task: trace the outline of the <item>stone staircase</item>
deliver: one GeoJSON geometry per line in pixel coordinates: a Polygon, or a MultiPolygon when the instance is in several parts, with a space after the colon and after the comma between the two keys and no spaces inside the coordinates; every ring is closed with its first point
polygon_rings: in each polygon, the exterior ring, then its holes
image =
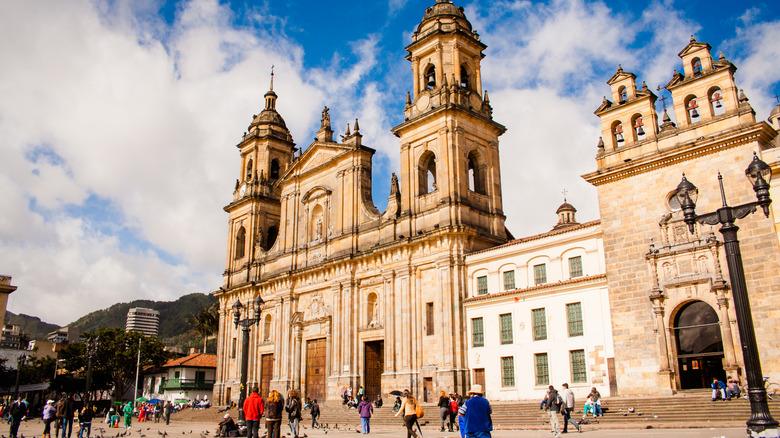
{"type": "MultiPolygon", "coordinates": [[[[584,425],[584,429],[655,428],[739,427],[743,426],[750,417],[750,407],[746,399],[711,402],[710,390],[691,390],[667,397],[648,397],[634,398],[612,397],[601,400],[605,416],[597,418],[589,417],[584,425]]],[[[491,403],[493,411],[493,424],[495,429],[540,430],[549,428],[549,413],[539,410],[539,401],[497,402],[491,403]]],[[[356,409],[347,409],[339,402],[328,402],[321,405],[320,423],[327,424],[329,428],[360,429],[360,420],[356,409]]],[[[371,421],[372,429],[399,429],[403,427],[401,417],[395,418],[391,405],[386,404],[381,408],[375,409],[371,421]]],[[[438,407],[433,404],[423,404],[426,414],[420,422],[424,430],[438,430],[440,424],[438,407]]],[[[769,400],[769,407],[774,416],[780,419],[780,399],[769,400]]],[[[582,401],[577,402],[574,417],[578,420],[582,414],[582,401]]],[[[308,426],[312,423],[307,409],[302,423],[308,426]]]]}

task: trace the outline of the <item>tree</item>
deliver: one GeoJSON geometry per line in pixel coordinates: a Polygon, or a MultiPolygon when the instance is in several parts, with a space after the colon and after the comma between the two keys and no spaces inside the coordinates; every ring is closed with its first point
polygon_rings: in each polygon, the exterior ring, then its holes
{"type": "Polygon", "coordinates": [[[192,313],[185,320],[192,326],[194,331],[200,334],[203,338],[204,345],[203,352],[207,354],[207,342],[209,337],[214,335],[218,332],[219,314],[219,306],[218,302],[216,302],[210,306],[205,307],[196,313],[192,313]]]}
{"type": "MultiPolygon", "coordinates": [[[[111,390],[114,399],[119,400],[135,381],[140,339],[140,366],[162,366],[167,359],[163,343],[153,336],[147,337],[138,332],[127,332],[119,327],[99,329],[96,333],[85,333],[85,337],[99,336],[100,342],[93,361],[92,378],[92,390],[111,390]]],[[[65,367],[68,371],[86,374],[88,360],[84,343],[77,343],[62,352],[62,357],[65,362],[65,367]]]]}

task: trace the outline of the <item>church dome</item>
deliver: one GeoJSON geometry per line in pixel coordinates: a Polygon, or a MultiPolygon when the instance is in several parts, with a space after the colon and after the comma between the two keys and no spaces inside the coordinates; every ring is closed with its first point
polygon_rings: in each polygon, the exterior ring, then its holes
{"type": "Polygon", "coordinates": [[[470,23],[466,18],[464,11],[462,7],[456,7],[451,0],[436,0],[436,3],[432,6],[426,9],[423,19],[418,27],[417,31],[420,32],[425,28],[427,24],[437,20],[442,21],[455,21],[468,31],[472,31],[472,27],[470,23]]]}
{"type": "Polygon", "coordinates": [[[564,212],[576,212],[577,210],[570,204],[566,202],[564,202],[564,203],[560,205],[556,211],[556,215],[557,214],[564,212]]]}
{"type": "Polygon", "coordinates": [[[285,121],[279,113],[275,109],[275,101],[277,97],[276,93],[270,89],[265,95],[267,104],[265,109],[253,119],[250,129],[259,125],[267,125],[269,124],[278,126],[287,129],[285,121]]]}
{"type": "Polygon", "coordinates": [[[769,120],[770,120],[776,117],[780,117],[780,104],[778,104],[770,113],[768,119],[769,120]]]}

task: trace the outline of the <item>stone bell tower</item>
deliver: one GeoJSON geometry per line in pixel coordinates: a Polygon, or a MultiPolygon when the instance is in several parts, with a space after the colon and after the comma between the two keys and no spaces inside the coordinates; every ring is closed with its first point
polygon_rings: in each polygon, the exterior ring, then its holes
{"type": "Polygon", "coordinates": [[[457,7],[449,0],[438,0],[426,12],[412,38],[406,59],[412,62],[412,93],[408,95],[404,113],[405,121],[391,131],[401,139],[401,216],[410,216],[410,234],[441,227],[467,226],[475,228],[483,235],[499,240],[505,239],[498,146],[498,138],[507,128],[492,120],[492,112],[487,93],[482,90],[480,64],[485,46],[465,16],[462,7],[457,7]]]}
{"type": "Polygon", "coordinates": [[[265,107],[260,114],[253,116],[253,120],[237,146],[241,155],[239,174],[234,190],[232,202],[224,208],[229,214],[229,235],[224,288],[229,290],[235,286],[250,281],[249,274],[252,263],[262,254],[274,245],[279,231],[280,209],[280,192],[277,183],[292,161],[296,149],[291,135],[282,117],[276,110],[277,95],[273,90],[273,73],[272,71],[270,89],[265,95],[265,107]]]}

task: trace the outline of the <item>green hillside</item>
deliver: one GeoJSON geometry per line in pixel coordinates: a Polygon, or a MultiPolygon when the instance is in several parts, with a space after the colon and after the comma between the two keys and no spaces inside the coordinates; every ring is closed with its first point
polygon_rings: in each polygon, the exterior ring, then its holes
{"type": "Polygon", "coordinates": [[[24,314],[16,314],[6,311],[5,323],[20,326],[22,333],[28,334],[31,339],[35,339],[42,340],[46,339],[47,334],[61,327],[57,325],[44,322],[39,318],[37,317],[24,314]]]}

